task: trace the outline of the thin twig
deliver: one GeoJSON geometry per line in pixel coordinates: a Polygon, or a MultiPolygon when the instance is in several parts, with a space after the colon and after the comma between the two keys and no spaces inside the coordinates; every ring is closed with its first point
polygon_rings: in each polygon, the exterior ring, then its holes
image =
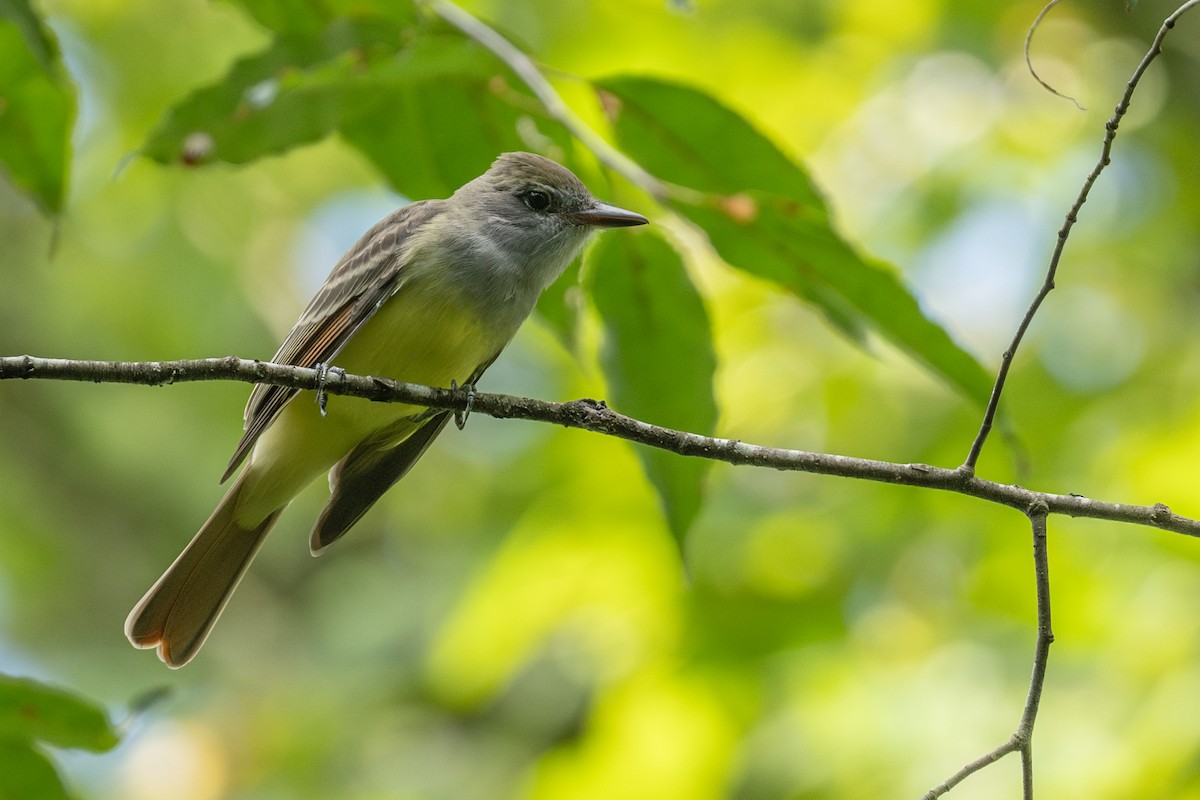
{"type": "Polygon", "coordinates": [[[1031,53],[1031,45],[1034,34],[1050,11],[1058,4],[1061,0],[1051,0],[1042,9],[1028,30],[1024,44],[1024,56],[1028,72],[1043,88],[1052,94],[1071,101],[1080,111],[1087,111],[1076,98],[1061,92],[1042,79],[1032,64],[1031,53]]]}
{"type": "Polygon", "coordinates": [[[1033,547],[1037,604],[1037,636],[1033,670],[1022,718],[1016,734],[1021,746],[1023,769],[1024,800],[1033,800],[1032,743],[1034,728],[1046,677],[1050,646],[1054,640],[1051,618],[1051,597],[1049,579],[1047,531],[1047,509],[1043,506],[1036,506],[1030,513],[1033,535],[1033,547]]]}
{"type": "Polygon", "coordinates": [[[1013,752],[1020,752],[1022,760],[1022,783],[1024,800],[1033,800],[1033,760],[1032,737],[1046,676],[1050,646],[1054,639],[1052,630],[1047,539],[1047,524],[1048,506],[1036,501],[1027,511],[1032,525],[1037,607],[1037,632],[1033,669],[1021,718],[1013,735],[1004,743],[963,767],[945,781],[922,796],[922,800],[934,800],[944,795],[968,777],[1013,752]]]}
{"type": "Polygon", "coordinates": [[[1019,746],[1014,736],[1002,745],[966,765],[945,781],[922,796],[921,800],[934,800],[944,795],[968,777],[1011,753],[1019,750],[1019,746]]]}
{"type": "Polygon", "coordinates": [[[597,134],[573,112],[530,58],[495,30],[449,0],[428,0],[426,3],[434,13],[489,50],[510,68],[534,94],[549,115],[560,123],[587,147],[601,162],[646,192],[659,199],[665,198],[669,192],[666,185],[597,134]]]}
{"type": "MultiPolygon", "coordinates": [[[[733,464],[837,476],[955,492],[1025,511],[1035,503],[1045,503],[1049,513],[1137,524],[1200,538],[1200,521],[1174,514],[1166,505],[1143,506],[1097,501],[1075,494],[1053,494],[980,479],[968,471],[920,464],[907,464],[755,445],[732,439],[711,437],[652,425],[614,412],[601,401],[583,399],[563,404],[507,395],[475,392],[471,400],[471,411],[503,419],[523,419],[562,425],[608,435],[686,456],[707,458],[733,464]]],[[[81,361],[27,356],[0,357],[0,379],[47,379],[151,385],[163,385],[195,381],[232,380],[314,390],[321,388],[324,394],[353,396],[380,402],[396,402],[464,411],[468,393],[390,380],[229,357],[192,360],[148,362],[81,361]]]]}
{"type": "Polygon", "coordinates": [[[1110,162],[1111,149],[1120,122],[1128,110],[1132,97],[1141,78],[1151,63],[1161,52],[1162,42],[1181,16],[1200,3],[1200,0],[1188,0],[1164,21],[1149,50],[1132,74],[1125,91],[1112,116],[1107,122],[1100,158],[1085,180],[1080,192],[1066,216],[1065,223],[1058,233],[1057,241],[1050,260],[1044,283],[1026,312],[1009,346],[1002,355],[1001,363],[981,425],[962,468],[973,473],[984,445],[993,426],[999,403],[1014,356],[1038,309],[1055,285],[1054,281],[1065,244],[1094,183],[1110,162]]]}

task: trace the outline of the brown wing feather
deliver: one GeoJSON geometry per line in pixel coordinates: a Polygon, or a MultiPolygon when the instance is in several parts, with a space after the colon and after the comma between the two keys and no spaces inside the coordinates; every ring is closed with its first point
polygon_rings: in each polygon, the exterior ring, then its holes
{"type": "Polygon", "coordinates": [[[332,494],[310,534],[310,550],[316,556],[350,529],[391,486],[398,482],[424,453],[452,416],[452,411],[437,414],[397,445],[391,442],[370,440],[359,444],[339,462],[331,476],[332,494]]]}
{"type": "MultiPolygon", "coordinates": [[[[411,255],[415,232],[443,212],[443,201],[422,201],[397,210],[367,231],[334,267],[274,356],[272,362],[311,368],[331,361],[354,333],[397,288],[403,276],[403,268],[411,255]]],[[[251,394],[244,413],[245,431],[222,478],[222,483],[235,472],[260,436],[299,391],[292,388],[258,383],[251,394]]]]}

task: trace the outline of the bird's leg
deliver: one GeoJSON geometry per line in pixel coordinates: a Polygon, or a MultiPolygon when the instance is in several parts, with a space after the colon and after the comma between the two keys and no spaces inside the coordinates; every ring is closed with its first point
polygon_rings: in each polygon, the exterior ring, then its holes
{"type": "MultiPolygon", "coordinates": [[[[466,395],[466,404],[464,410],[455,410],[455,423],[459,430],[464,429],[468,417],[472,409],[475,392],[475,388],[473,383],[466,383],[461,387],[466,395]]],[[[457,391],[459,388],[456,381],[452,378],[450,387],[452,391],[457,391]]]]}
{"type": "Polygon", "coordinates": [[[325,386],[331,372],[338,374],[339,378],[345,378],[346,374],[345,369],[323,362],[319,362],[314,367],[318,372],[318,384],[316,392],[316,400],[322,417],[327,416],[327,395],[325,391],[325,386]]]}

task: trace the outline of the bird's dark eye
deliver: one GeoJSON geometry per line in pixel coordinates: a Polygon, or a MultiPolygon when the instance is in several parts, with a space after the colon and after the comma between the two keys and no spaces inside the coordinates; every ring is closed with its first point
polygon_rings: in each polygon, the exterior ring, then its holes
{"type": "Polygon", "coordinates": [[[537,211],[544,211],[548,209],[551,203],[551,199],[548,193],[540,190],[528,190],[520,195],[523,201],[530,210],[537,211]]]}

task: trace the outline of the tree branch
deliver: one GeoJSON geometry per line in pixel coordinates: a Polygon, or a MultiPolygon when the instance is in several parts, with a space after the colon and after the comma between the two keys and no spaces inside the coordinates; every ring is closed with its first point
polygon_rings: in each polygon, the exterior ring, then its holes
{"type": "Polygon", "coordinates": [[[980,428],[972,444],[962,468],[973,472],[984,445],[993,426],[999,403],[1014,356],[1043,301],[1055,287],[1055,278],[1066,242],[1096,180],[1109,164],[1112,147],[1119,124],[1128,110],[1134,93],[1142,77],[1152,62],[1162,51],[1162,44],[1168,32],[1173,28],[1180,17],[1192,8],[1200,4],[1200,0],[1188,0],[1164,21],[1146,54],[1134,71],[1112,117],[1106,123],[1100,158],[1086,178],[1076,199],[1067,213],[1064,224],[1058,233],[1043,285],[1032,301],[1007,348],[1002,355],[1001,363],[980,428]]]}
{"type": "Polygon", "coordinates": [[[1037,634],[1034,663],[1025,705],[1021,720],[1014,738],[1019,739],[1022,755],[1024,796],[1026,800],[1033,800],[1032,738],[1047,671],[1050,646],[1054,640],[1051,618],[1051,598],[1049,578],[1047,527],[1047,511],[1042,507],[1034,507],[1030,513],[1033,536],[1033,548],[1037,605],[1037,634]]]}
{"type": "Polygon", "coordinates": [[[1054,637],[1052,630],[1047,539],[1047,506],[1036,502],[1027,512],[1032,523],[1037,609],[1037,633],[1033,668],[1024,709],[1016,730],[1006,742],[966,765],[941,784],[922,796],[922,800],[935,800],[947,793],[966,778],[1012,752],[1021,752],[1023,800],[1033,800],[1033,759],[1032,738],[1048,665],[1049,649],[1054,637]]]}
{"type": "MultiPolygon", "coordinates": [[[[612,436],[686,456],[699,457],[735,464],[827,475],[954,492],[1028,512],[1034,505],[1045,504],[1046,513],[1099,519],[1147,526],[1200,538],[1200,521],[1174,514],[1166,505],[1141,506],[1093,500],[1076,494],[1047,493],[981,479],[962,468],[950,469],[922,464],[908,464],[756,445],[734,439],[709,437],[650,424],[610,410],[603,401],[588,399],[559,403],[507,395],[476,392],[471,403],[471,411],[502,419],[522,419],[550,423],[612,436]]],[[[464,411],[468,395],[462,390],[442,389],[368,376],[360,376],[230,357],[192,360],[141,362],[86,361],[22,356],[0,357],[0,379],[47,379],[160,386],[193,381],[232,380],[322,391],[327,395],[353,396],[379,402],[396,402],[464,411]]]]}

